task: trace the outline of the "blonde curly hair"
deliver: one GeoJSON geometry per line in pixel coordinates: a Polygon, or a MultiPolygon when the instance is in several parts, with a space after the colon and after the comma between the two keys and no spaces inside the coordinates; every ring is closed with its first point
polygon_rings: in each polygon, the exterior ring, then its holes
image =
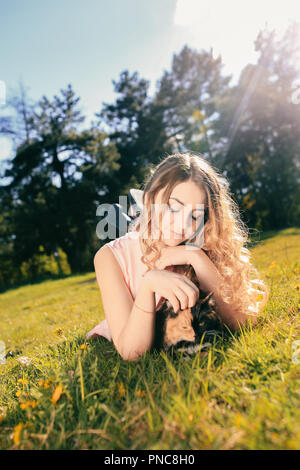
{"type": "MultiPolygon", "coordinates": [[[[140,259],[149,269],[156,269],[155,262],[160,256],[161,226],[159,230],[159,237],[154,239],[149,232],[151,225],[151,205],[155,203],[156,194],[164,188],[165,190],[162,195],[162,203],[167,204],[174,187],[179,183],[189,181],[196,183],[206,194],[205,212],[207,217],[204,226],[204,238],[205,242],[202,248],[224,278],[219,287],[219,293],[223,300],[236,306],[237,311],[250,316],[259,316],[269,297],[269,288],[261,278],[258,271],[250,261],[251,253],[245,245],[250,241],[248,237],[249,231],[241,219],[238,206],[232,198],[230,193],[228,181],[210,164],[199,153],[188,153],[176,153],[163,158],[156,166],[150,165],[150,172],[144,184],[143,193],[143,209],[141,213],[129,227],[129,231],[143,232],[141,239],[144,254],[140,259]]],[[[188,273],[190,266],[184,271],[188,273]]]]}

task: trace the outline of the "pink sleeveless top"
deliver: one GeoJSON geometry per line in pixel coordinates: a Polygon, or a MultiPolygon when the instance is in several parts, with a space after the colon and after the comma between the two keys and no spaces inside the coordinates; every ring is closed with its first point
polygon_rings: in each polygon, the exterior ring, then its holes
{"type": "MultiPolygon", "coordinates": [[[[147,271],[147,267],[141,260],[142,252],[139,237],[139,232],[133,231],[127,233],[123,236],[109,242],[107,244],[112,251],[118,262],[122,270],[124,281],[128,288],[133,300],[135,300],[143,275],[147,271]]],[[[111,333],[106,318],[103,321],[94,327],[91,331],[87,333],[86,337],[91,339],[98,336],[102,336],[111,341],[112,341],[111,333]]],[[[155,292],[156,311],[158,310],[164,298],[155,292]]]]}

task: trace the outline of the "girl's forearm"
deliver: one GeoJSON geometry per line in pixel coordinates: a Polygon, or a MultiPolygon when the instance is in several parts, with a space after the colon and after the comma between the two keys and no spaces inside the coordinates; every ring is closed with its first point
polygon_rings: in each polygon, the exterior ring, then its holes
{"type": "Polygon", "coordinates": [[[127,322],[120,335],[118,341],[122,357],[126,360],[136,360],[147,351],[150,350],[154,337],[155,315],[155,295],[148,285],[147,280],[143,279],[138,290],[134,304],[127,322]],[[138,306],[147,311],[153,313],[148,313],[141,310],[138,306]]]}

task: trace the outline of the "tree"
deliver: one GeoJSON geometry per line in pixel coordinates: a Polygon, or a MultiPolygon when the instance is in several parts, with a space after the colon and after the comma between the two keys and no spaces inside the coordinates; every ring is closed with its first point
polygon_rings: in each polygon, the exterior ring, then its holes
{"type": "Polygon", "coordinates": [[[191,150],[203,153],[213,161],[213,150],[211,146],[210,137],[213,132],[213,122],[217,112],[218,97],[222,96],[225,92],[231,77],[223,77],[221,72],[222,66],[221,57],[213,58],[212,49],[208,52],[204,50],[200,51],[194,50],[185,45],[178,55],[174,54],[172,64],[171,71],[165,71],[158,83],[158,90],[154,101],[156,105],[160,105],[163,111],[163,122],[168,139],[174,143],[174,151],[181,151],[191,150]]]}
{"type": "Polygon", "coordinates": [[[120,155],[120,165],[119,178],[113,188],[114,194],[114,199],[116,199],[122,194],[127,194],[130,189],[140,185],[148,171],[150,164],[156,162],[163,152],[170,151],[171,147],[166,144],[166,137],[162,120],[161,108],[156,104],[153,104],[151,98],[148,97],[149,82],[139,77],[137,72],[134,72],[131,77],[127,70],[120,73],[120,80],[117,82],[113,80],[114,89],[119,95],[114,104],[103,103],[103,109],[95,114],[99,118],[98,125],[106,124],[109,128],[108,132],[110,141],[115,144],[120,155]]]}
{"type": "Polygon", "coordinates": [[[95,129],[78,131],[77,127],[84,119],[77,107],[78,99],[69,84],[66,90],[61,90],[62,97],[55,96],[53,102],[43,96],[36,109],[28,118],[29,126],[29,136],[17,148],[16,153],[4,175],[11,180],[9,184],[1,187],[1,193],[9,191],[12,203],[11,218],[14,229],[14,255],[16,264],[33,257],[41,244],[49,255],[61,247],[67,255],[73,273],[87,269],[91,269],[95,236],[92,225],[96,228],[96,206],[104,196],[109,199],[109,182],[118,168],[119,155],[114,145],[107,141],[107,135],[95,129]]]}
{"type": "Polygon", "coordinates": [[[300,107],[292,102],[295,80],[300,77],[296,64],[295,56],[296,50],[295,45],[299,43],[299,25],[293,24],[287,30],[282,39],[277,39],[275,31],[264,30],[260,32],[255,42],[255,48],[260,54],[257,65],[248,64],[242,72],[238,84],[227,92],[219,104],[220,114],[215,126],[215,135],[222,143],[222,147],[215,159],[230,181],[232,189],[241,208],[247,215],[247,222],[261,230],[282,228],[295,223],[289,209],[294,200],[299,183],[300,127],[300,107]]]}
{"type": "Polygon", "coordinates": [[[212,157],[209,140],[209,132],[213,132],[212,121],[216,112],[215,97],[225,92],[230,77],[224,78],[221,74],[221,58],[214,59],[211,52],[203,51],[199,53],[185,46],[178,55],[174,55],[171,71],[165,72],[163,76],[157,83],[157,91],[152,99],[148,95],[149,81],[139,78],[136,71],[132,76],[126,71],[121,73],[119,82],[113,81],[115,90],[119,95],[114,104],[104,103],[103,110],[95,115],[100,119],[99,124],[104,123],[110,127],[109,136],[110,140],[115,143],[121,156],[120,161],[120,185],[114,188],[116,198],[120,194],[127,194],[130,188],[139,186],[149,170],[149,165],[158,163],[165,155],[186,149],[201,151],[212,157]]]}

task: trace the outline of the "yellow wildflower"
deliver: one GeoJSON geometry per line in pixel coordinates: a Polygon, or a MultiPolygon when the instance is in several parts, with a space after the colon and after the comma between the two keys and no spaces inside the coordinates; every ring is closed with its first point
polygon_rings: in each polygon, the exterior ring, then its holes
{"type": "Polygon", "coordinates": [[[136,389],[136,395],[140,396],[145,397],[146,395],[145,391],[143,390],[138,389],[137,391],[136,389]]]}
{"type": "Polygon", "coordinates": [[[124,396],[125,392],[125,388],[123,384],[121,383],[119,383],[118,386],[119,393],[119,397],[122,398],[124,396]]]}
{"type": "Polygon", "coordinates": [[[240,427],[241,423],[241,414],[239,413],[237,413],[235,420],[235,425],[238,427],[240,427]]]}
{"type": "Polygon", "coordinates": [[[54,406],[55,406],[57,402],[60,398],[60,397],[63,392],[63,388],[61,384],[59,384],[55,389],[53,392],[51,400],[54,406]]]}
{"type": "Polygon", "coordinates": [[[50,388],[51,382],[52,381],[48,378],[44,383],[44,385],[43,385],[45,389],[46,389],[50,388]]]}
{"type": "Polygon", "coordinates": [[[188,418],[189,421],[193,421],[194,416],[193,413],[191,413],[188,418]]]}
{"type": "Polygon", "coordinates": [[[87,346],[86,344],[82,344],[80,347],[80,349],[84,350],[85,348],[86,350],[87,346]]]}
{"type": "Polygon", "coordinates": [[[32,401],[28,400],[28,401],[21,403],[20,406],[21,409],[24,410],[31,407],[34,408],[35,408],[38,403],[39,402],[34,400],[32,401]]]}
{"type": "Polygon", "coordinates": [[[16,396],[19,397],[22,393],[21,389],[20,391],[19,389],[16,393],[16,396]]]}
{"type": "Polygon", "coordinates": [[[13,440],[16,445],[18,445],[20,443],[21,431],[24,426],[24,424],[22,423],[17,423],[19,424],[15,426],[13,434],[13,440]]]}
{"type": "Polygon", "coordinates": [[[39,387],[42,387],[46,389],[50,388],[51,383],[50,379],[44,380],[45,379],[40,379],[38,383],[39,387]]]}
{"type": "Polygon", "coordinates": [[[269,265],[268,269],[274,269],[277,265],[278,264],[274,261],[271,261],[273,262],[269,265]]]}
{"type": "Polygon", "coordinates": [[[22,378],[18,379],[18,382],[24,385],[29,383],[28,382],[26,379],[20,379],[22,378]]]}

